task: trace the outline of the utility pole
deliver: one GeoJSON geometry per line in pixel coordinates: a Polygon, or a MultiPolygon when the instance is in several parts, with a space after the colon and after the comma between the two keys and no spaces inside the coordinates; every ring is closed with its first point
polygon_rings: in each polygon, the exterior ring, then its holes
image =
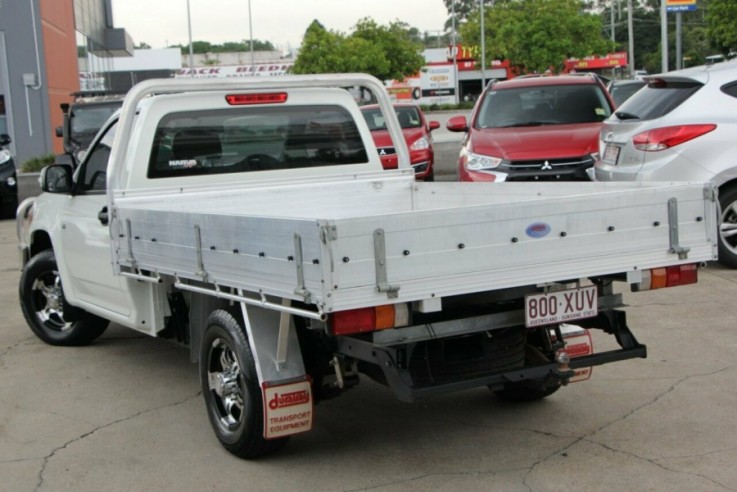
{"type": "Polygon", "coordinates": [[[628,12],[628,34],[629,56],[629,67],[630,75],[634,74],[635,67],[634,64],[635,63],[634,56],[634,46],[633,23],[633,0],[628,0],[628,4],[627,8],[628,12]]]}
{"type": "Polygon", "coordinates": [[[249,0],[248,1],[249,28],[250,46],[251,70],[251,76],[255,76],[254,48],[253,37],[252,21],[251,6],[251,1],[249,0]]]}
{"type": "Polygon", "coordinates": [[[484,17],[484,0],[479,0],[480,4],[480,13],[481,17],[480,21],[481,39],[481,92],[483,92],[486,84],[485,81],[485,69],[486,65],[485,52],[485,40],[484,17]]]}
{"type": "Polygon", "coordinates": [[[455,11],[455,0],[451,0],[452,20],[451,46],[452,54],[453,65],[454,83],[454,96],[455,102],[457,105],[460,101],[459,86],[458,81],[457,58],[456,22],[455,11]]]}
{"type": "Polygon", "coordinates": [[[668,64],[668,47],[667,24],[667,19],[666,0],[661,0],[660,15],[661,13],[661,72],[665,73],[669,71],[668,64]]]}
{"type": "Polygon", "coordinates": [[[684,67],[682,67],[682,14],[680,11],[676,13],[676,69],[680,69],[684,67]]]}
{"type": "Polygon", "coordinates": [[[188,25],[189,47],[189,62],[190,74],[193,78],[195,75],[193,63],[193,47],[192,36],[191,21],[190,6],[190,2],[191,1],[187,0],[187,15],[188,25]]]}

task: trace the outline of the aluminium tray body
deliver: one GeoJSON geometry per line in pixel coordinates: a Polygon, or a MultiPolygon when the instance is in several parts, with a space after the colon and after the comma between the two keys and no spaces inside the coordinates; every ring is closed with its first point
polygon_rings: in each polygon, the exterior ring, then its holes
{"type": "Polygon", "coordinates": [[[290,180],[225,186],[149,190],[116,194],[111,233],[115,271],[143,271],[307,302],[326,312],[617,273],[635,272],[650,268],[711,260],[716,258],[716,200],[710,185],[682,183],[418,183],[406,172],[384,172],[296,182],[290,180]]]}

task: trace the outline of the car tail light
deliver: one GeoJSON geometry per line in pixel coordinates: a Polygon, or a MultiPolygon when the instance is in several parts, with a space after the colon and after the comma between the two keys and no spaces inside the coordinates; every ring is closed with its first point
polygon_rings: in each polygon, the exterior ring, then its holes
{"type": "Polygon", "coordinates": [[[280,92],[278,93],[261,93],[239,94],[229,94],[225,96],[226,101],[231,105],[253,105],[260,104],[283,103],[287,101],[288,94],[284,92],[280,92]]]}
{"type": "Polygon", "coordinates": [[[638,134],[633,137],[633,143],[635,148],[642,151],[656,152],[675,146],[703,135],[712,131],[717,127],[713,124],[701,124],[699,125],[686,125],[666,127],[649,130],[638,134]]]}
{"type": "Polygon", "coordinates": [[[697,283],[697,264],[686,264],[686,265],[658,268],[642,271],[642,282],[633,285],[633,291],[643,291],[656,289],[697,283]]]}
{"type": "Polygon", "coordinates": [[[337,336],[354,334],[374,331],[402,326],[406,326],[409,322],[409,310],[407,304],[396,304],[392,305],[386,305],[336,312],[330,315],[329,320],[330,331],[337,336]]]}

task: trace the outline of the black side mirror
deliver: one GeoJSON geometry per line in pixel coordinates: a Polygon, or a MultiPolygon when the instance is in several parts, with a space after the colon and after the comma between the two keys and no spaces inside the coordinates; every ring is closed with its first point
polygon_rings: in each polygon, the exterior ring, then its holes
{"type": "Polygon", "coordinates": [[[61,126],[57,126],[55,129],[55,136],[58,137],[63,137],[63,129],[61,126]]]}
{"type": "Polygon", "coordinates": [[[10,144],[12,140],[8,134],[2,133],[4,134],[0,134],[0,145],[6,145],[10,144]]]}
{"type": "Polygon", "coordinates": [[[69,193],[72,191],[72,178],[73,170],[71,165],[65,164],[53,164],[48,166],[47,166],[41,171],[40,180],[41,188],[44,192],[60,194],[69,193]]]}

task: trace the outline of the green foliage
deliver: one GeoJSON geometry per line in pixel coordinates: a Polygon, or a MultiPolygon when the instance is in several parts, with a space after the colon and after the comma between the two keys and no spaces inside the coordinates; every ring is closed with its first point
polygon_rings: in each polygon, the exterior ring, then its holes
{"type": "MultiPolygon", "coordinates": [[[[222,44],[215,44],[205,41],[192,41],[193,54],[219,53],[228,52],[245,52],[250,51],[250,40],[243,40],[239,42],[226,42],[222,44]]],[[[271,42],[253,39],[254,51],[275,51],[275,48],[271,42]]],[[[171,45],[170,47],[179,47],[183,55],[189,53],[189,44],[181,45],[171,45]]]]}
{"type": "Polygon", "coordinates": [[[722,53],[726,55],[731,51],[737,51],[737,2],[734,0],[709,0],[706,18],[708,36],[714,46],[722,53]]]}
{"type": "Polygon", "coordinates": [[[350,35],[328,30],[316,20],[311,23],[305,34],[299,54],[295,61],[293,72],[298,74],[313,73],[340,73],[361,72],[373,75],[381,80],[392,79],[400,79],[418,72],[424,62],[420,52],[422,48],[418,31],[401,22],[393,22],[387,26],[379,25],[370,18],[359,20],[350,35]]]}
{"type": "MultiPolygon", "coordinates": [[[[566,58],[594,55],[603,55],[613,50],[612,44],[602,36],[602,21],[598,15],[584,12],[581,0],[508,0],[502,2],[498,2],[485,10],[485,28],[486,46],[488,59],[509,59],[523,72],[542,72],[551,67],[558,70],[566,58]]],[[[480,26],[479,13],[477,10],[460,29],[465,44],[480,44],[480,26]]]]}
{"type": "Polygon", "coordinates": [[[54,163],[55,158],[55,154],[46,154],[41,156],[35,157],[24,162],[22,164],[20,168],[20,172],[28,173],[39,172],[46,166],[54,163]]]}

